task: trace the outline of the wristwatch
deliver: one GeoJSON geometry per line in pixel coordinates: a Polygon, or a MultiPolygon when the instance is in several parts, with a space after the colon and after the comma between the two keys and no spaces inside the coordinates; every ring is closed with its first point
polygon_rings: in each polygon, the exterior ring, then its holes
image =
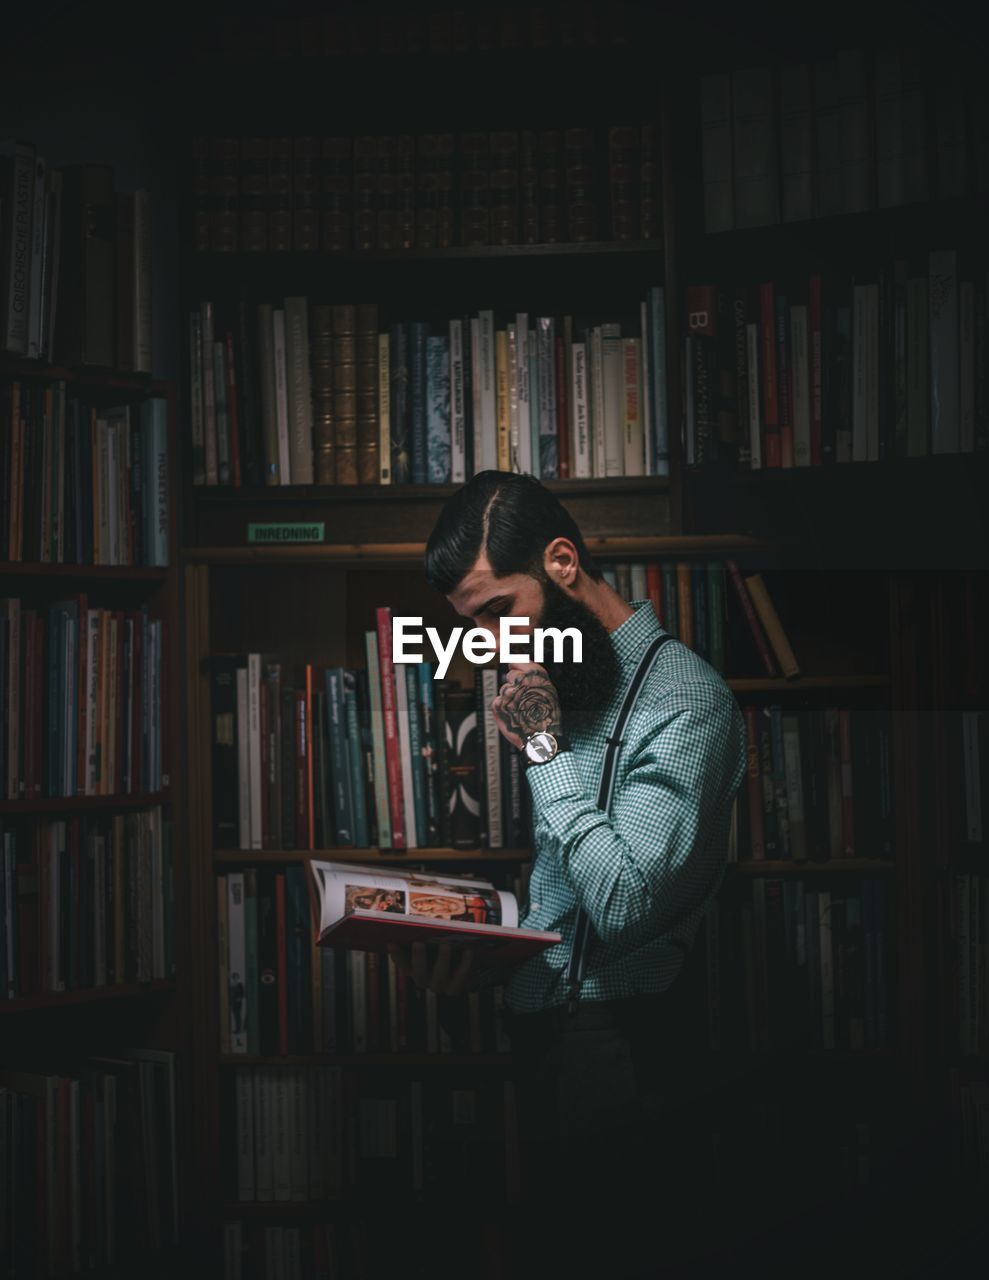
{"type": "Polygon", "coordinates": [[[560,752],[570,750],[569,744],[562,734],[555,734],[548,731],[538,731],[529,735],[525,741],[520,753],[524,768],[547,763],[556,757],[560,752]]]}

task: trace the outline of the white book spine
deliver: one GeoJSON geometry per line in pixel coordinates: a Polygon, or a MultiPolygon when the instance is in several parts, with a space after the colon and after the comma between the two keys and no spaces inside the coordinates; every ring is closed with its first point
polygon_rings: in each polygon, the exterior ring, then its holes
{"type": "Polygon", "coordinates": [[[481,453],[475,455],[475,460],[479,460],[478,470],[497,470],[496,370],[494,311],[481,309],[478,316],[479,328],[479,365],[475,367],[475,376],[479,375],[481,432],[480,437],[481,453]]]}
{"type": "Polygon", "coordinates": [[[247,675],[248,681],[248,769],[250,802],[249,821],[250,843],[247,847],[254,849],[262,849],[262,788],[263,790],[261,746],[260,701],[262,695],[261,684],[261,653],[249,653],[247,675]]]}
{"type": "Polygon", "coordinates": [[[250,785],[249,752],[248,675],[246,667],[238,667],[236,671],[238,779],[238,842],[241,849],[250,849],[250,785]]]}
{"type": "Polygon", "coordinates": [[[228,997],[230,1024],[230,1053],[246,1053],[248,1045],[247,1022],[252,1011],[248,1010],[246,976],[246,928],[243,872],[230,872],[227,876],[228,916],[228,997]]]}
{"type": "Polygon", "coordinates": [[[237,1130],[237,1192],[239,1201],[254,1201],[256,1190],[254,1167],[255,1144],[254,1135],[254,1110],[253,1081],[250,1071],[238,1068],[235,1072],[235,1099],[237,1130]]]}
{"type": "Polygon", "coordinates": [[[528,321],[528,313],[518,313],[516,317],[517,347],[517,374],[519,453],[520,470],[525,474],[532,474],[531,400],[529,371],[530,361],[530,351],[528,321]]]}
{"type": "Polygon", "coordinates": [[[594,478],[606,477],[605,428],[605,403],[603,345],[601,326],[594,326],[591,331],[590,349],[591,420],[590,427],[594,478]]]}
{"type": "Polygon", "coordinates": [[[959,446],[960,452],[973,452],[975,447],[974,322],[974,285],[972,281],[962,281],[959,285],[959,446]]]}
{"type": "Polygon", "coordinates": [[[853,289],[853,325],[852,358],[853,363],[852,416],[852,461],[867,461],[867,360],[866,285],[855,285],[853,289]]]}
{"type": "Polygon", "coordinates": [[[388,333],[380,333],[378,337],[378,430],[379,452],[379,484],[390,484],[392,479],[391,470],[390,407],[390,338],[388,333]]]}
{"type": "Polygon", "coordinates": [[[255,1186],[256,1199],[260,1202],[268,1202],[274,1199],[274,1178],[272,1134],[271,1075],[267,1072],[255,1072],[253,1081],[254,1101],[255,1186]]]}
{"type": "Polygon", "coordinates": [[[804,305],[793,305],[790,309],[792,365],[794,452],[794,466],[809,466],[811,461],[809,373],[808,360],[808,333],[807,322],[808,308],[804,305]]]}
{"type": "Polygon", "coordinates": [[[930,380],[930,426],[931,454],[959,452],[959,319],[956,251],[931,252],[929,271],[929,335],[931,359],[930,380]]]}
{"type": "Polygon", "coordinates": [[[287,391],[286,345],[285,334],[285,313],[283,308],[275,308],[272,312],[275,391],[276,428],[278,448],[279,478],[281,484],[288,484],[295,481],[291,471],[287,391]]]}
{"type": "Polygon", "coordinates": [[[648,314],[649,310],[648,304],[644,299],[640,304],[640,413],[642,422],[644,461],[644,474],[653,475],[655,468],[655,449],[651,405],[651,364],[649,350],[648,314]]]}
{"type": "Polygon", "coordinates": [[[572,377],[573,381],[572,394],[574,409],[574,473],[576,478],[590,478],[592,474],[592,463],[589,433],[588,406],[587,351],[585,342],[574,342],[572,348],[572,377]]]}
{"type": "Polygon", "coordinates": [[[453,483],[463,483],[467,478],[465,472],[466,459],[465,440],[466,421],[464,391],[464,379],[463,320],[456,318],[449,322],[450,362],[451,461],[451,479],[453,483]]]}

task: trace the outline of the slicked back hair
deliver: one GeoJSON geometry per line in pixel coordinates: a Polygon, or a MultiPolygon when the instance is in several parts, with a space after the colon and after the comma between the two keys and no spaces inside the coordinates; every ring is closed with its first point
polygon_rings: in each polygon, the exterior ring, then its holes
{"type": "Polygon", "coordinates": [[[577,525],[553,493],[532,476],[491,470],[478,473],[446,502],[426,545],[425,570],[428,583],[445,596],[454,590],[485,551],[496,577],[524,571],[541,580],[545,579],[543,557],[546,546],[557,537],[567,537],[576,547],[581,568],[594,580],[601,580],[602,573],[585,545],[577,525]]]}

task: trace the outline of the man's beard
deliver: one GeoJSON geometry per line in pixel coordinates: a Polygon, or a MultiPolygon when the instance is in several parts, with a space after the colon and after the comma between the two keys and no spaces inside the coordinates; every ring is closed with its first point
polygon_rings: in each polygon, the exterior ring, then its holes
{"type": "MultiPolygon", "coordinates": [[[[558,692],[564,727],[586,732],[594,727],[601,714],[612,701],[619,684],[621,673],[619,661],[608,631],[599,620],[585,605],[569,596],[550,580],[542,581],[543,595],[543,610],[537,625],[541,627],[575,628],[582,634],[582,661],[577,663],[569,656],[562,662],[555,662],[544,656],[543,663],[558,692]]],[[[564,654],[572,655],[573,643],[565,640],[562,647],[564,654]]]]}

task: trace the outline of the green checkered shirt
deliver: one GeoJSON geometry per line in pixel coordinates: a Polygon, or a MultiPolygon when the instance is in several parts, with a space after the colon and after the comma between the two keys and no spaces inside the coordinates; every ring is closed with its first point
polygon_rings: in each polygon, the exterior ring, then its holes
{"type": "Polygon", "coordinates": [[[508,1005],[519,1013],[566,1003],[564,972],[570,951],[578,901],[588,913],[595,934],[587,955],[581,1000],[601,1000],[662,991],[674,980],[694,939],[706,907],[719,888],[726,868],[732,803],[746,771],[745,721],[730,689],[713,666],[677,639],[663,645],[637,699],[619,752],[611,817],[597,808],[596,799],[605,746],[627,685],[648,642],[664,633],[650,602],[633,602],[634,613],[610,634],[622,670],[622,683],[593,736],[569,733],[573,750],[526,771],[533,803],[534,855],[527,911],[520,922],[528,927],[561,932],[564,941],[519,966],[505,991],[508,1005]]]}

